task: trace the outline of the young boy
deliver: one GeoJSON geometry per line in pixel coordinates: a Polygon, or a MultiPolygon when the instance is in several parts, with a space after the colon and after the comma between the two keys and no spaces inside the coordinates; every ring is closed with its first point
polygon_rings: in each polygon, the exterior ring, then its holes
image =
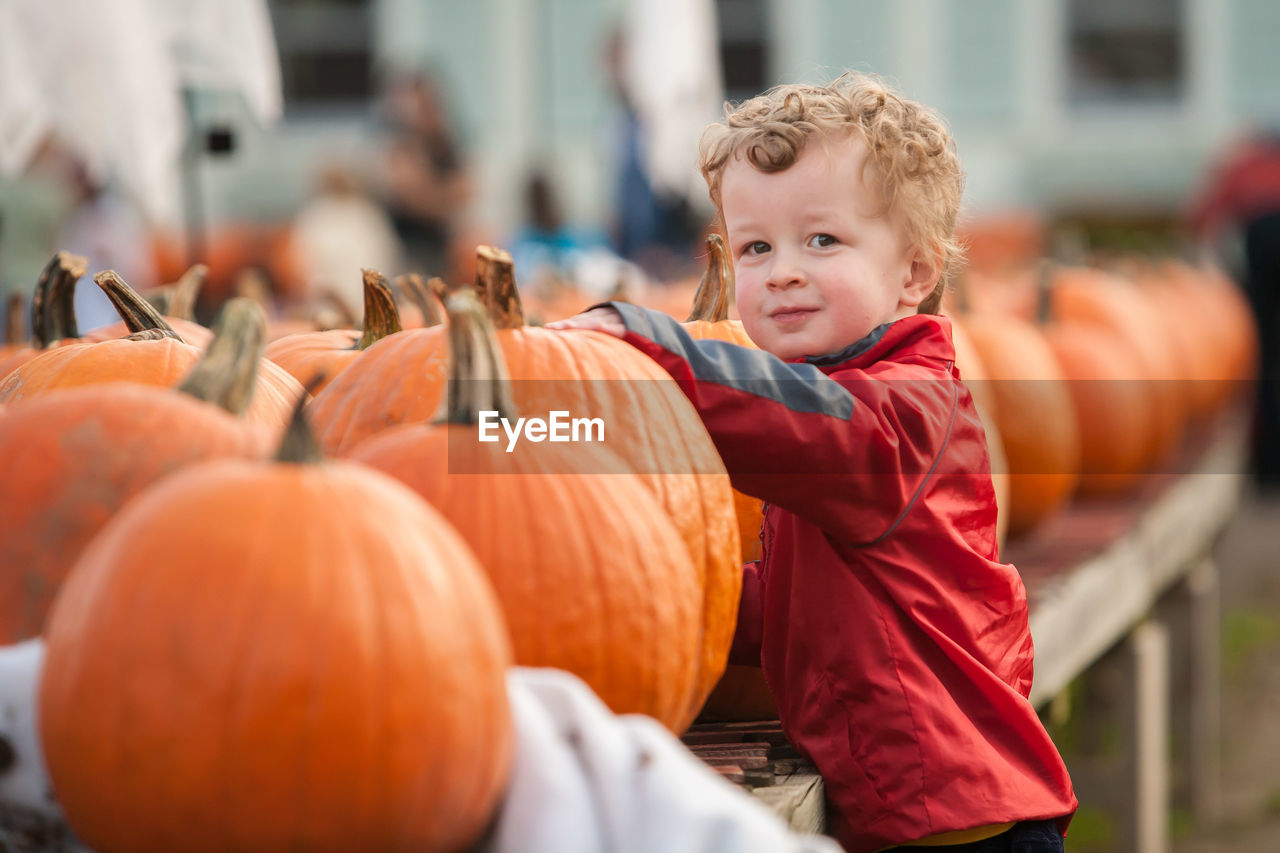
{"type": "Polygon", "coordinates": [[[699,411],[738,489],[766,501],[762,561],[747,565],[733,660],[761,664],[789,740],[813,760],[825,781],[830,832],[850,851],[874,851],[902,845],[974,851],[1061,851],[1064,828],[1077,805],[1065,766],[1028,701],[1033,659],[1024,588],[1014,567],[997,562],[994,495],[983,429],[955,369],[949,322],[935,313],[960,252],[953,235],[964,179],[947,127],[924,107],[894,94],[874,78],[846,75],[828,87],[784,86],[744,103],[703,134],[702,165],[736,271],[736,301],[745,329],[762,351],[691,339],[671,318],[618,302],[552,326],[607,331],[645,351],[677,379],[699,411]]]}

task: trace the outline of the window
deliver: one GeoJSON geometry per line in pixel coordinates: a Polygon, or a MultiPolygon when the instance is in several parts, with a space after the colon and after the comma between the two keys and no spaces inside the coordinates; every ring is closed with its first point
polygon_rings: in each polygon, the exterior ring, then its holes
{"type": "Polygon", "coordinates": [[[1080,106],[1123,103],[1172,103],[1184,94],[1186,73],[1184,11],[1184,0],[1068,0],[1068,92],[1071,103],[1080,106]]]}
{"type": "Polygon", "coordinates": [[[346,107],[366,103],[374,91],[372,55],[372,0],[270,0],[269,4],[279,54],[286,109],[325,107],[346,107]]]}

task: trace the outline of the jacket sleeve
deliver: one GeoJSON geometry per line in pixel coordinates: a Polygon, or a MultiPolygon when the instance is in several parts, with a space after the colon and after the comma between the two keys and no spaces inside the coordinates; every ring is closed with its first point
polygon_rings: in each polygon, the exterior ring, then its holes
{"type": "Polygon", "coordinates": [[[613,303],[628,330],[624,339],[650,356],[672,376],[697,409],[721,456],[736,488],[802,516],[845,544],[870,544],[890,534],[918,498],[949,437],[957,413],[958,383],[921,371],[904,378],[845,369],[833,379],[811,364],[785,362],[771,354],[720,341],[694,339],[669,316],[625,303],[613,303]]]}

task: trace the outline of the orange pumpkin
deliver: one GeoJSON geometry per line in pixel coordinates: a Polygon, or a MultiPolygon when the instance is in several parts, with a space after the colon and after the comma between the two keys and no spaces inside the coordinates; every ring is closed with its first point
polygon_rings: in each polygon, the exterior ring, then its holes
{"type": "MultiPolygon", "coordinates": [[[[107,293],[134,333],[128,338],[96,342],[71,343],[43,352],[0,380],[0,401],[16,402],[60,389],[122,380],[162,386],[176,385],[200,358],[200,350],[182,340],[155,310],[112,271],[96,274],[95,279],[107,293]]],[[[302,392],[301,386],[282,369],[266,361],[261,367],[246,417],[251,421],[279,427],[286,423],[292,403],[302,392]]]]}
{"type": "MultiPolygon", "coordinates": [[[[615,338],[597,332],[561,332],[526,326],[508,253],[482,246],[478,256],[480,294],[494,321],[503,356],[511,372],[515,405],[521,413],[542,415],[558,409],[577,417],[600,418],[607,425],[603,442],[641,476],[677,526],[693,560],[704,594],[701,604],[703,634],[698,697],[689,713],[690,722],[723,670],[736,624],[737,601],[740,590],[739,536],[728,477],[713,444],[690,402],[665,372],[643,353],[615,338]]],[[[439,327],[394,334],[374,345],[316,397],[310,408],[323,447],[340,455],[373,434],[396,424],[427,421],[435,415],[443,394],[448,361],[445,334],[439,327]]]]}
{"type": "Polygon", "coordinates": [[[1098,327],[1122,346],[1127,354],[1122,364],[1127,368],[1113,377],[1146,399],[1152,415],[1128,426],[1131,431],[1146,427],[1144,471],[1154,469],[1179,445],[1185,432],[1189,408],[1185,375],[1177,345],[1152,298],[1130,279],[1116,273],[1087,267],[1065,267],[1054,270],[1048,285],[1050,290],[1049,313],[1055,322],[1066,324],[1086,324],[1098,327]]]}
{"type": "Polygon", "coordinates": [[[256,456],[267,450],[267,433],[237,417],[246,409],[258,367],[263,320],[251,304],[231,302],[225,311],[221,335],[179,387],[183,392],[126,382],[111,382],[62,390],[14,405],[0,423],[0,507],[0,643],[16,642],[39,634],[54,596],[82,549],[121,506],[158,479],[190,464],[215,458],[256,456]]]}
{"type": "Polygon", "coordinates": [[[290,334],[270,342],[266,349],[266,357],[277,364],[314,393],[318,393],[370,346],[388,335],[401,331],[400,316],[389,284],[383,275],[367,268],[364,272],[364,315],[363,332],[352,329],[339,329],[290,334]]]}
{"type": "Polygon", "coordinates": [[[275,461],[220,460],[186,468],[135,498],[96,537],[69,575],[51,615],[39,698],[40,730],[49,773],[68,822],[85,844],[101,850],[267,851],[298,850],[456,851],[477,841],[507,785],[512,753],[511,723],[504,678],[512,656],[499,608],[475,558],[448,524],[405,485],[363,466],[322,460],[298,419],[275,461]]]}
{"type": "Polygon", "coordinates": [[[526,444],[509,454],[503,445],[477,441],[476,412],[491,411],[511,416],[505,369],[488,320],[473,295],[464,292],[448,303],[451,395],[444,425],[408,424],[386,430],[357,446],[347,457],[399,478],[435,506],[471,546],[495,587],[511,634],[516,664],[564,669],[583,678],[615,713],[646,713],[678,732],[685,725],[695,683],[702,593],[690,558],[672,523],[642,481],[609,452],[591,445],[526,444]]]}
{"type": "Polygon", "coordinates": [[[1099,327],[1077,323],[1051,323],[1044,328],[1045,338],[1062,369],[1078,418],[1081,452],[1078,494],[1088,496],[1117,494],[1130,490],[1141,480],[1150,451],[1147,441],[1155,428],[1151,421],[1153,414],[1147,382],[1133,378],[1130,353],[1121,342],[1099,327]]]}
{"type": "Polygon", "coordinates": [[[1035,325],[1012,316],[976,313],[965,316],[964,327],[990,377],[995,401],[993,416],[1002,439],[1010,475],[1008,537],[1013,538],[1027,533],[1066,505],[1075,488],[1079,473],[1080,441],[1074,406],[1061,369],[1047,341],[1035,325]]]}

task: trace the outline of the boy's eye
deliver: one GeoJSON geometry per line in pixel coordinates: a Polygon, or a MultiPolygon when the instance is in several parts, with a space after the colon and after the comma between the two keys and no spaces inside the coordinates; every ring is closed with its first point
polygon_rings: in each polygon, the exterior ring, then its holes
{"type": "Polygon", "coordinates": [[[817,234],[809,239],[809,245],[816,248],[820,248],[833,245],[837,242],[835,238],[828,234],[817,234]]]}
{"type": "Polygon", "coordinates": [[[754,254],[762,254],[768,252],[770,248],[769,244],[763,241],[754,241],[747,244],[744,248],[744,253],[749,255],[754,254]]]}

